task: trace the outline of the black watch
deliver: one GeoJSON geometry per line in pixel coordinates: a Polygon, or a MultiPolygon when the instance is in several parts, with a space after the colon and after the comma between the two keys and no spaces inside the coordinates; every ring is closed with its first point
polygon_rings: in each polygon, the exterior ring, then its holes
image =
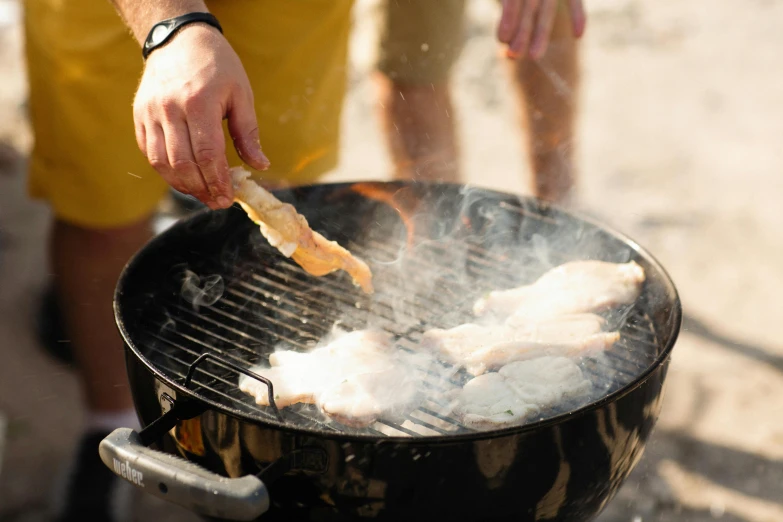
{"type": "Polygon", "coordinates": [[[166,43],[179,29],[188,24],[198,22],[205,23],[214,27],[222,33],[222,28],[216,17],[209,13],[200,12],[196,12],[179,16],[156,23],[150,30],[142,48],[142,55],[145,60],[152,51],[166,43]]]}

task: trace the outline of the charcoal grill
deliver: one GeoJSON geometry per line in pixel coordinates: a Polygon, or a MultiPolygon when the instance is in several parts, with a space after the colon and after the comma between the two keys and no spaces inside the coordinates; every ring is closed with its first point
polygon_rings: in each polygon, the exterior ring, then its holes
{"type": "Polygon", "coordinates": [[[681,312],[676,290],[661,266],[632,240],[534,199],[458,185],[396,182],[317,185],[277,193],[278,198],[293,203],[317,231],[347,247],[372,267],[376,292],[371,297],[358,290],[342,272],[315,279],[270,247],[240,209],[199,213],[156,238],[131,261],[119,282],[115,304],[116,319],[127,345],[128,370],[137,410],[145,428],[140,434],[119,430],[102,444],[102,455],[110,468],[130,454],[142,467],[156,461],[159,467],[147,472],[146,490],[212,516],[248,520],[267,510],[262,519],[340,520],[362,518],[417,520],[448,517],[458,520],[588,520],[600,511],[635,465],[657,417],[670,353],[678,334],[681,312]],[[345,330],[379,327],[392,334],[398,347],[415,352],[426,328],[448,328],[473,320],[472,303],[487,291],[529,283],[551,267],[579,258],[640,263],[648,276],[641,297],[632,305],[605,313],[609,326],[622,332],[620,341],[608,352],[579,362],[595,386],[593,395],[577,404],[562,404],[517,427],[478,432],[461,424],[438,397],[465,384],[470,377],[461,371],[418,369],[421,382],[433,392],[418,409],[402,417],[382,418],[367,428],[350,428],[327,419],[312,405],[283,408],[258,406],[237,387],[238,378],[278,347],[309,351],[337,324],[345,330]],[[176,454],[202,467],[189,470],[204,481],[185,491],[161,463],[162,455],[145,448],[153,444],[167,454],[176,454]],[[220,501],[210,502],[210,491],[219,493],[220,501]]]}

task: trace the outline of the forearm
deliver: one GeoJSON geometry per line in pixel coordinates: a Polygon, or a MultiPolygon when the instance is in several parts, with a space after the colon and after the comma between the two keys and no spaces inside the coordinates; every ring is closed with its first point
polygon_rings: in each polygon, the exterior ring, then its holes
{"type": "Polygon", "coordinates": [[[110,0],[137,40],[141,45],[146,38],[149,31],[154,24],[162,20],[192,12],[209,12],[203,0],[110,0]]]}

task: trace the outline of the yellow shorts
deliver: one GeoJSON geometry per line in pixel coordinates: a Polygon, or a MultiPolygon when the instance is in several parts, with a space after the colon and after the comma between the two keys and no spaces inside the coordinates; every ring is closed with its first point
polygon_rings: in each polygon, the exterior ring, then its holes
{"type": "MultiPolygon", "coordinates": [[[[140,49],[108,0],[25,0],[25,30],[30,99],[30,115],[35,138],[29,173],[29,195],[48,200],[58,218],[90,228],[107,228],[127,225],[152,214],[168,187],[136,147],[131,105],[143,66],[140,49]]],[[[243,62],[253,87],[262,146],[273,166],[262,177],[296,183],[311,182],[337,164],[339,125],[346,80],[347,45],[350,29],[352,0],[208,0],[209,9],[220,21],[226,35],[243,62]]],[[[240,164],[230,139],[226,138],[230,165],[240,164]]]]}

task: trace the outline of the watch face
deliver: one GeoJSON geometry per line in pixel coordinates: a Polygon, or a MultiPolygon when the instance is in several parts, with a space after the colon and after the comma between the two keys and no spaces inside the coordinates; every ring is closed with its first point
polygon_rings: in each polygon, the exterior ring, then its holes
{"type": "Polygon", "coordinates": [[[168,27],[164,23],[155,27],[152,32],[151,37],[151,44],[156,45],[163,41],[167,35],[169,31],[168,27]]]}

